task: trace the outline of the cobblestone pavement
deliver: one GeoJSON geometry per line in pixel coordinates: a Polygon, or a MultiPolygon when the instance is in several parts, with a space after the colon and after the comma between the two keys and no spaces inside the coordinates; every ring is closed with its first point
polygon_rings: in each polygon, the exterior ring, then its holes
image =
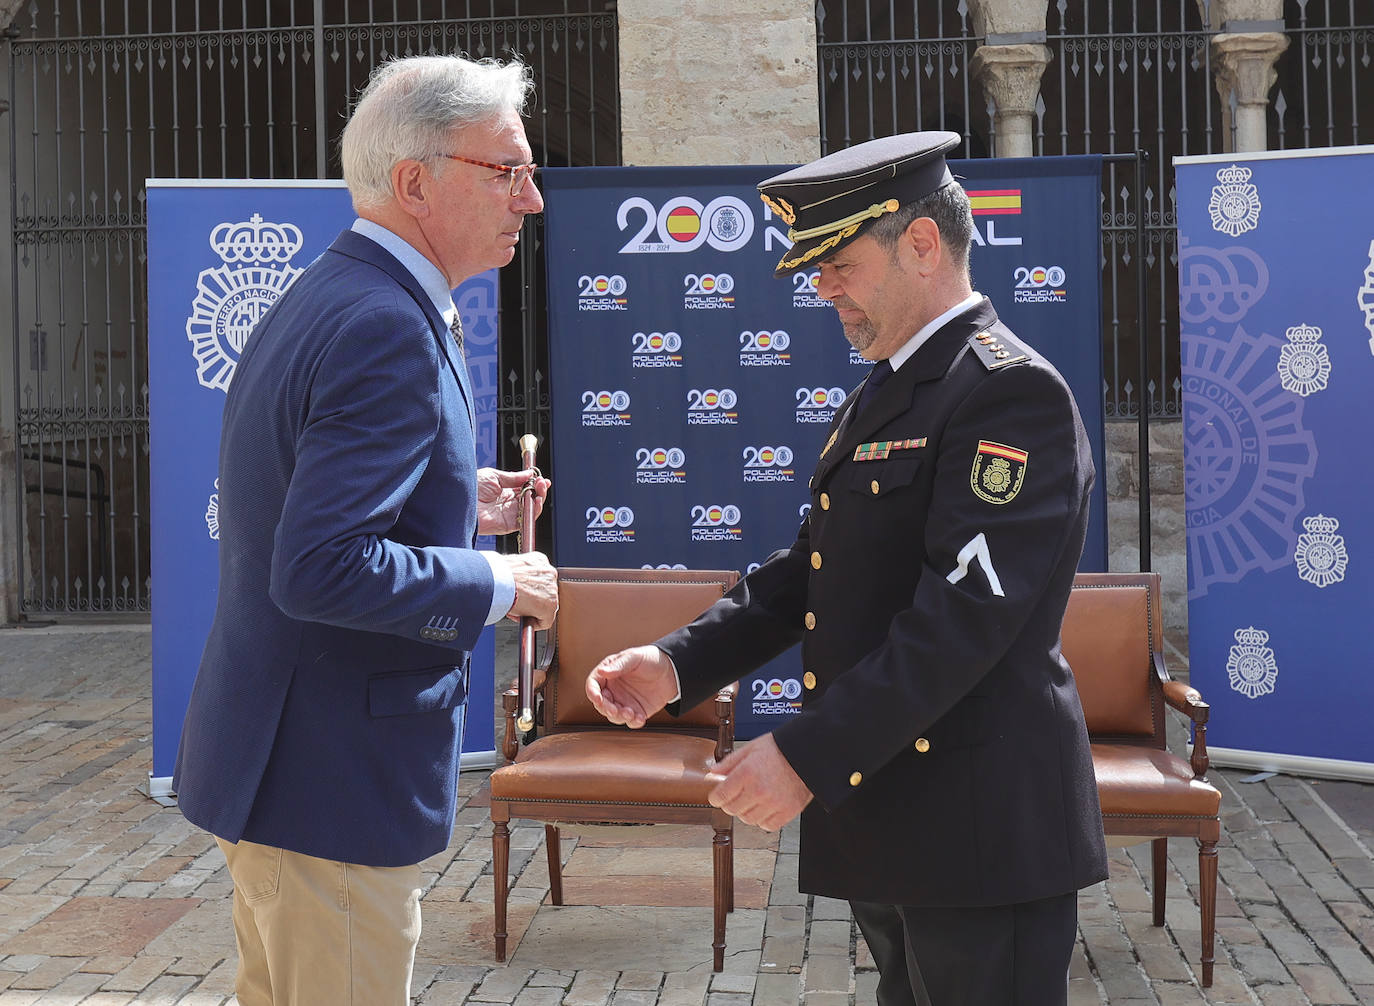
{"type": "MultiPolygon", "coordinates": [[[[151,1003],[220,1004],[231,1002],[235,955],[229,919],[230,880],[211,838],[142,794],[150,762],[150,634],[146,625],[0,629],[0,1006],[151,1003]]],[[[512,1003],[518,1006],[717,1006],[873,1003],[876,973],[844,903],[796,894],[796,831],[774,836],[743,827],[737,833],[737,908],[730,919],[725,973],[709,972],[710,831],[676,827],[588,828],[564,832],[565,906],[548,906],[542,828],[525,822],[513,827],[510,963],[496,966],[490,944],[492,886],[485,772],[466,772],[452,846],[425,864],[428,888],[413,991],[417,1004],[512,1003]]],[[[1215,986],[1205,992],[1197,985],[1199,945],[1195,846],[1173,841],[1166,927],[1150,925],[1148,845],[1113,851],[1110,879],[1080,896],[1080,941],[1071,972],[1071,1004],[1374,1004],[1374,786],[1279,776],[1251,781],[1249,772],[1213,771],[1224,794],[1215,986]]]]}

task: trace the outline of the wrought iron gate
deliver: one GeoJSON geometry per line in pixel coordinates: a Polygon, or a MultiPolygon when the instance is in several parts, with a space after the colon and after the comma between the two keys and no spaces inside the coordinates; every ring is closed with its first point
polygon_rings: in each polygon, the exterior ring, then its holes
{"type": "MultiPolygon", "coordinates": [[[[1177,268],[1172,157],[1231,149],[1223,124],[1230,118],[1215,85],[1211,57],[1210,0],[1049,0],[1044,44],[1052,51],[1036,110],[1035,154],[1148,154],[1139,191],[1131,163],[1107,163],[1102,195],[1105,415],[1133,418],[1143,405],[1151,416],[1180,416],[1177,268]],[[1140,389],[1136,363],[1143,333],[1148,364],[1146,387],[1140,389]]],[[[994,146],[993,111],[969,76],[969,62],[982,40],[974,34],[967,0],[898,5],[886,0],[817,0],[822,148],[826,153],[877,136],[914,129],[949,129],[964,134],[964,156],[985,156],[994,146]]],[[[1283,23],[1271,29],[1287,33],[1291,44],[1278,63],[1269,124],[1270,149],[1374,142],[1374,115],[1358,116],[1374,99],[1374,20],[1369,3],[1352,0],[1285,0],[1283,23]]]]}
{"type": "MultiPolygon", "coordinates": [[[[137,612],[150,608],[144,178],[339,177],[335,142],[349,103],[376,64],[393,55],[460,51],[476,57],[516,53],[532,67],[538,88],[527,126],[537,162],[546,165],[616,164],[620,161],[616,17],[592,0],[124,0],[36,0],[24,6],[5,38],[8,69],[11,216],[13,229],[12,312],[20,541],[0,546],[17,549],[24,612],[137,612]]],[[[501,365],[509,386],[500,405],[502,433],[548,430],[541,219],[528,220],[518,267],[503,278],[501,365]]]]}

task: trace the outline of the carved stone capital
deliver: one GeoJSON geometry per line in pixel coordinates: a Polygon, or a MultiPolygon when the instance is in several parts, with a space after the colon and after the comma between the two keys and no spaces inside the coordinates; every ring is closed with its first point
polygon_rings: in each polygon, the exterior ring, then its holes
{"type": "Polygon", "coordinates": [[[1211,42],[1218,89],[1224,101],[1228,101],[1233,92],[1238,106],[1267,105],[1269,92],[1277,78],[1276,61],[1289,45],[1288,35],[1276,32],[1259,33],[1217,34],[1211,42]]]}
{"type": "Polygon", "coordinates": [[[1043,73],[1051,58],[1051,51],[1047,46],[1038,44],[1013,44],[1009,45],[982,45],[975,51],[970,64],[971,73],[993,105],[996,137],[996,156],[1031,156],[1032,122],[1043,73]]]}

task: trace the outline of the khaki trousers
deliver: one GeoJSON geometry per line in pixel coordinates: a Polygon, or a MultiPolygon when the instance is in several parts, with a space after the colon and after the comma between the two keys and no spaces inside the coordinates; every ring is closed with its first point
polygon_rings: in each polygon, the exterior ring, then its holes
{"type": "Polygon", "coordinates": [[[415,949],[420,935],[421,874],[418,865],[396,868],[369,867],[318,858],[246,841],[231,843],[218,839],[234,883],[233,919],[239,955],[236,991],[240,1006],[408,1006],[415,949]]]}

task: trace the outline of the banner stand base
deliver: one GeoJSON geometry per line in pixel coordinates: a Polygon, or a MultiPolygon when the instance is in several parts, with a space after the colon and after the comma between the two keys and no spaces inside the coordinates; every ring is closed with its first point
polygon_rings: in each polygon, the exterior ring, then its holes
{"type": "Polygon", "coordinates": [[[165,807],[177,807],[177,798],[172,786],[173,776],[155,776],[149,771],[146,793],[151,799],[165,807]]]}
{"type": "Polygon", "coordinates": [[[1207,750],[1211,765],[1219,767],[1232,767],[1277,772],[1292,775],[1367,782],[1374,782],[1374,763],[1305,756],[1270,753],[1208,746],[1207,750]]]}

